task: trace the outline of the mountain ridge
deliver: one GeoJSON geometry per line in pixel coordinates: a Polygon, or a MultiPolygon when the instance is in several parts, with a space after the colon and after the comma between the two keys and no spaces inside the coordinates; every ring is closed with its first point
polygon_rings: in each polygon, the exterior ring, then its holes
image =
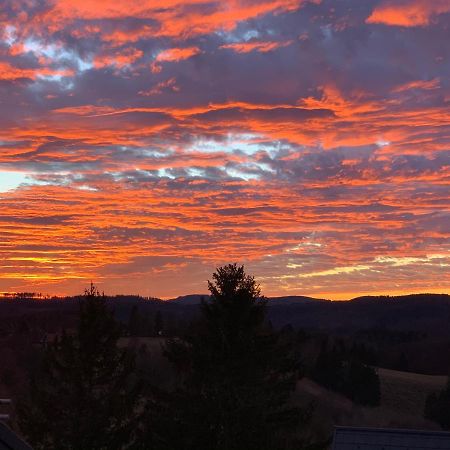
{"type": "MultiPolygon", "coordinates": [[[[369,303],[412,301],[419,301],[423,300],[432,301],[441,300],[450,301],[450,294],[442,293],[443,294],[423,293],[418,294],[390,295],[367,295],[359,296],[346,300],[334,300],[298,295],[294,295],[267,297],[268,302],[268,306],[283,305],[295,305],[330,302],[331,303],[344,303],[346,302],[371,304],[369,303]]],[[[193,305],[200,304],[202,298],[207,299],[211,296],[208,294],[187,294],[164,301],[172,304],[185,305],[193,305]]]]}

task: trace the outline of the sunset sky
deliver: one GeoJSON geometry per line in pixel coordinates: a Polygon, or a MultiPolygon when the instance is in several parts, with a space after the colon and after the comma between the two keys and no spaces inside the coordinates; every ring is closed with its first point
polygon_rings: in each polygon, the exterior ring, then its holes
{"type": "Polygon", "coordinates": [[[0,291],[35,291],[52,294],[79,294],[91,279],[108,293],[136,293],[166,298],[206,290],[206,281],[217,266],[237,261],[256,277],[266,295],[308,295],[337,299],[372,293],[450,292],[450,0],[4,0],[0,7],[0,291]]]}

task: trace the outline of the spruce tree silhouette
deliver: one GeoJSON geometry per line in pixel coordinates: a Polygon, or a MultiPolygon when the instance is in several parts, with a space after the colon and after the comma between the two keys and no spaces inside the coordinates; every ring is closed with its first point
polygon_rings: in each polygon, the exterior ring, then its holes
{"type": "Polygon", "coordinates": [[[166,355],[178,370],[183,380],[180,388],[170,396],[170,401],[160,402],[159,407],[153,407],[153,430],[157,436],[152,443],[157,448],[196,450],[257,450],[285,448],[287,444],[286,431],[297,426],[300,410],[286,406],[297,379],[296,361],[289,349],[281,346],[276,334],[272,333],[265,322],[266,304],[253,277],[246,275],[244,267],[233,264],[218,268],[208,286],[212,298],[201,304],[201,318],[192,332],[183,339],[170,341],[166,348],[166,355]]]}
{"type": "Polygon", "coordinates": [[[432,393],[427,397],[424,412],[424,417],[428,419],[432,420],[437,423],[445,430],[450,430],[450,376],[445,388],[439,392],[435,393],[432,393]]]}
{"type": "Polygon", "coordinates": [[[73,333],[64,333],[47,348],[43,357],[42,368],[37,375],[32,378],[29,395],[19,406],[18,414],[19,426],[36,449],[57,450],[108,450],[125,448],[132,440],[135,427],[135,412],[139,399],[138,385],[131,381],[135,357],[127,351],[118,348],[117,342],[121,334],[121,328],[114,318],[104,296],[92,285],[80,299],[78,326],[73,333]]]}

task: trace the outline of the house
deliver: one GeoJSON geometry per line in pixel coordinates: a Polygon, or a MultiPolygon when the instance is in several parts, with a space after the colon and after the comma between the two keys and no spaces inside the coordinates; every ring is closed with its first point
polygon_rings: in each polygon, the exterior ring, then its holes
{"type": "Polygon", "coordinates": [[[13,432],[7,425],[0,421],[0,450],[34,450],[13,432]]]}
{"type": "Polygon", "coordinates": [[[445,450],[450,450],[450,433],[437,431],[423,431],[399,429],[355,428],[357,427],[335,427],[332,450],[445,450]]]}

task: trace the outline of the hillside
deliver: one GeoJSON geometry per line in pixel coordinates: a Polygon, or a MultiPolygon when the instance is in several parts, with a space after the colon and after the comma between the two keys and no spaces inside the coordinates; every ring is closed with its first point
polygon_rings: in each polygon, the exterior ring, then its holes
{"type": "Polygon", "coordinates": [[[411,330],[428,332],[434,335],[448,335],[450,319],[450,296],[446,294],[421,294],[416,295],[393,297],[361,297],[348,301],[331,302],[327,301],[310,301],[297,304],[288,304],[288,308],[281,300],[269,308],[269,315],[274,325],[281,326],[289,323],[294,327],[299,327],[308,329],[341,330],[345,332],[358,329],[382,328],[400,330],[411,330]]]}
{"type": "Polygon", "coordinates": [[[381,384],[382,400],[382,405],[390,410],[403,414],[408,414],[421,415],[423,412],[427,395],[440,390],[444,388],[447,381],[447,376],[436,376],[405,372],[379,368],[378,372],[381,384]]]}
{"type": "Polygon", "coordinates": [[[308,378],[303,378],[298,382],[294,401],[300,405],[310,402],[314,406],[308,434],[318,441],[331,434],[335,425],[421,429],[440,429],[437,425],[423,418],[423,407],[426,396],[429,392],[441,389],[445,385],[446,377],[430,376],[405,372],[388,370],[379,368],[378,372],[381,385],[381,405],[375,408],[365,407],[356,405],[348,398],[324,388],[308,378]]]}
{"type": "MultiPolygon", "coordinates": [[[[430,336],[450,337],[450,296],[446,294],[422,294],[416,295],[393,297],[361,297],[346,301],[335,302],[301,296],[289,296],[268,298],[268,315],[274,327],[282,327],[289,324],[296,328],[347,333],[370,329],[425,332],[430,336]]],[[[46,323],[52,322],[56,327],[65,322],[66,318],[77,311],[78,303],[76,298],[41,300],[0,300],[0,315],[5,319],[0,326],[0,334],[13,326],[15,320],[26,321],[39,321],[38,317],[47,317],[46,323]]],[[[115,310],[118,318],[123,321],[128,321],[132,307],[136,307],[143,313],[161,311],[181,320],[189,320],[197,314],[200,300],[207,295],[193,294],[166,301],[132,296],[116,296],[109,299],[111,305],[115,310]]]]}

